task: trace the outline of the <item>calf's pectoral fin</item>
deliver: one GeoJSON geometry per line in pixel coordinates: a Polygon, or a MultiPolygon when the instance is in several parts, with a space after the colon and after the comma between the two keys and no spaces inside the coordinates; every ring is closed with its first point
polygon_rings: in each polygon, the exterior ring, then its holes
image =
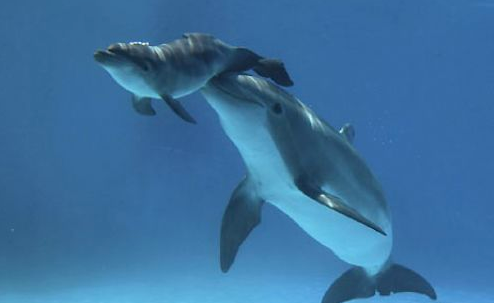
{"type": "Polygon", "coordinates": [[[296,180],[296,185],[300,191],[312,199],[325,206],[355,221],[368,227],[385,236],[388,235],[379,226],[368,219],[362,215],[356,210],[349,206],[342,200],[340,198],[323,191],[323,190],[318,187],[311,184],[310,181],[303,177],[296,180]]]}
{"type": "Polygon", "coordinates": [[[171,96],[166,94],[162,94],[161,97],[165,102],[173,111],[176,114],[181,118],[187,122],[194,124],[196,124],[196,121],[187,111],[181,104],[180,102],[175,99],[171,96]]]}
{"type": "Polygon", "coordinates": [[[156,115],[156,113],[151,104],[151,98],[141,98],[133,94],[132,99],[132,105],[135,111],[140,114],[143,115],[148,116],[152,116],[156,115]]]}
{"type": "Polygon", "coordinates": [[[237,187],[232,194],[228,205],[223,216],[221,229],[220,248],[220,264],[223,272],[227,272],[233,263],[236,255],[240,246],[255,227],[260,223],[261,217],[261,209],[264,202],[262,199],[256,196],[254,188],[248,178],[245,178],[237,187]]]}

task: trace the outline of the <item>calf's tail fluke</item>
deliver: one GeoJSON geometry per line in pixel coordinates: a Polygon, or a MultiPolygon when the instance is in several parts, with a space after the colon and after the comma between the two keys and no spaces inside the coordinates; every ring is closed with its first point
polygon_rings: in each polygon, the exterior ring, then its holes
{"type": "Polygon", "coordinates": [[[340,303],[359,298],[369,298],[375,295],[376,291],[383,296],[387,296],[393,293],[406,292],[412,292],[427,295],[431,300],[436,300],[437,296],[435,290],[427,280],[417,273],[403,266],[396,264],[391,264],[387,269],[374,276],[369,276],[363,268],[357,267],[351,268],[338,278],[330,287],[323,298],[322,303],[340,303]]]}
{"type": "Polygon", "coordinates": [[[266,77],[271,79],[278,84],[286,87],[291,86],[294,84],[285,68],[284,64],[281,60],[273,59],[260,59],[257,64],[253,69],[255,72],[261,76],[266,77]]]}
{"type": "Polygon", "coordinates": [[[241,48],[236,48],[234,55],[232,56],[231,63],[230,61],[222,72],[241,72],[252,69],[259,75],[263,77],[269,78],[279,85],[287,87],[294,84],[287,71],[284,64],[281,60],[265,58],[246,48],[239,47],[241,48]]]}

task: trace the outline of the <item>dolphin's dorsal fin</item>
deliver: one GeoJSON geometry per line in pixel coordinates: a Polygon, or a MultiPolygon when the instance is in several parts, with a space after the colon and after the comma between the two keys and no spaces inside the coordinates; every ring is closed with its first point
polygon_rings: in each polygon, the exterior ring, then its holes
{"type": "Polygon", "coordinates": [[[385,236],[387,235],[381,227],[376,224],[365,217],[356,210],[349,206],[340,198],[328,193],[324,191],[318,187],[313,185],[308,178],[300,177],[294,182],[300,191],[312,199],[326,207],[339,213],[355,221],[368,227],[385,236]]]}
{"type": "Polygon", "coordinates": [[[348,142],[353,143],[355,135],[355,130],[353,126],[351,124],[347,123],[339,130],[339,132],[348,142]]]}
{"type": "Polygon", "coordinates": [[[221,270],[226,273],[233,263],[236,255],[240,246],[255,227],[260,223],[261,217],[261,209],[264,201],[256,195],[252,183],[249,178],[245,178],[237,187],[232,194],[228,205],[223,216],[221,229],[220,250],[220,256],[221,270]]]}
{"type": "Polygon", "coordinates": [[[132,98],[132,105],[135,111],[138,113],[142,115],[148,116],[152,116],[156,115],[156,113],[151,104],[151,98],[142,98],[135,95],[133,95],[132,98]]]}

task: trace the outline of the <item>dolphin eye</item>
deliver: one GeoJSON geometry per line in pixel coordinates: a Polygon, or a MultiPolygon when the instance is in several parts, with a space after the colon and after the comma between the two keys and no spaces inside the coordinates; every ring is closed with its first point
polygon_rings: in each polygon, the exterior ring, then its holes
{"type": "Polygon", "coordinates": [[[281,114],[283,110],[281,104],[279,103],[275,103],[272,107],[272,111],[276,114],[281,114]]]}
{"type": "Polygon", "coordinates": [[[150,68],[149,67],[149,63],[145,62],[141,65],[141,67],[142,69],[147,72],[150,68]]]}
{"type": "Polygon", "coordinates": [[[147,72],[152,69],[152,62],[151,62],[148,60],[134,60],[134,63],[140,67],[144,72],[147,72]]]}

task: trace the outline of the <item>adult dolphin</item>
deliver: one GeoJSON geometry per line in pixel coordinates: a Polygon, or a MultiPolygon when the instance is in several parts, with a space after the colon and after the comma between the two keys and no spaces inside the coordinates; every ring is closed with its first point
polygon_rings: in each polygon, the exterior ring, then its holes
{"type": "Polygon", "coordinates": [[[239,247],[254,227],[260,223],[263,202],[270,202],[291,218],[312,237],[331,250],[342,260],[354,266],[335,281],[324,295],[323,303],[338,303],[357,298],[365,298],[373,296],[377,290],[382,296],[398,292],[414,292],[426,295],[436,300],[436,294],[432,286],[420,275],[407,268],[392,262],[390,258],[392,243],[392,227],[390,214],[380,185],[351,143],[354,136],[353,128],[347,124],[339,132],[320,119],[300,101],[283,90],[263,79],[246,75],[227,74],[211,79],[201,92],[218,115],[223,129],[239,150],[247,169],[247,175],[234,191],[224,214],[221,229],[221,267],[224,272],[228,271],[233,262],[239,247]]]}
{"type": "Polygon", "coordinates": [[[111,44],[106,50],[99,50],[94,53],[94,58],[113,77],[116,82],[133,94],[132,103],[135,110],[139,113],[145,115],[156,115],[151,105],[151,98],[163,99],[179,117],[190,123],[195,123],[195,119],[188,113],[176,99],[200,89],[210,78],[225,72],[238,72],[252,69],[260,75],[270,78],[281,85],[290,87],[293,83],[280,60],[267,59],[246,48],[231,46],[208,34],[190,33],[170,43],[153,46],[140,42],[111,44]]]}

